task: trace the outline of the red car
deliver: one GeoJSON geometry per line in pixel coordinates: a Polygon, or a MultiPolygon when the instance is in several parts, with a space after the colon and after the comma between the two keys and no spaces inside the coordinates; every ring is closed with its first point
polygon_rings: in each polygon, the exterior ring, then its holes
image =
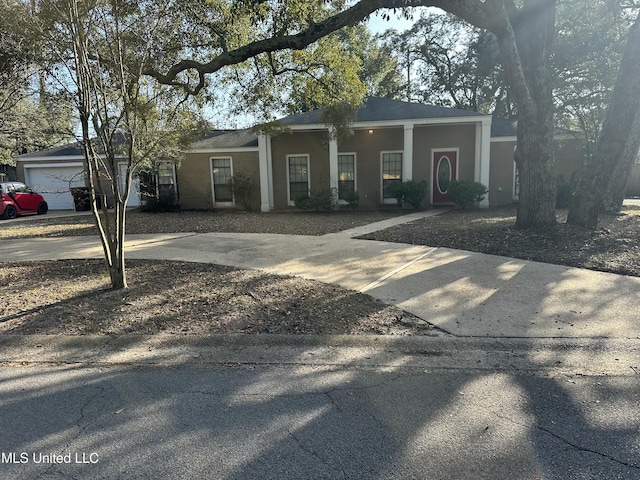
{"type": "Polygon", "coordinates": [[[17,182],[4,182],[0,184],[0,218],[11,219],[19,215],[33,213],[42,214],[46,214],[48,210],[48,206],[43,197],[39,194],[34,192],[23,183],[17,182]]]}

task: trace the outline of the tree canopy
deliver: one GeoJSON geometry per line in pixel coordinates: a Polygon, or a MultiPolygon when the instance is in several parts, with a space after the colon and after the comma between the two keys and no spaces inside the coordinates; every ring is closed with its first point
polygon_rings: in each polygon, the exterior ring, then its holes
{"type": "Polygon", "coordinates": [[[46,72],[50,66],[42,50],[42,38],[34,28],[32,5],[16,1],[0,2],[0,163],[10,163],[15,155],[50,147],[70,138],[72,129],[72,118],[68,100],[59,94],[53,86],[47,83],[46,72]]]}
{"type": "Polygon", "coordinates": [[[492,35],[465,22],[452,15],[434,12],[424,12],[410,30],[403,32],[389,30],[382,37],[383,44],[393,52],[405,73],[405,89],[404,96],[407,100],[430,104],[441,105],[510,117],[514,115],[513,107],[509,100],[507,87],[501,70],[498,50],[495,39],[492,35]]]}
{"type": "MultiPolygon", "coordinates": [[[[402,13],[414,7],[437,7],[458,19],[449,23],[457,28],[471,39],[465,51],[446,44],[434,23],[421,33],[430,48],[419,51],[427,60],[425,74],[449,63],[442,75],[450,80],[432,84],[432,91],[447,92],[453,105],[518,113],[518,146],[515,156],[521,182],[517,226],[525,228],[555,225],[555,176],[553,152],[554,116],[557,110],[562,121],[574,121],[597,132],[598,102],[606,103],[611,70],[604,67],[622,54],[617,47],[628,29],[619,20],[632,19],[636,10],[605,1],[589,3],[570,0],[556,4],[556,0],[360,0],[352,3],[341,0],[284,0],[276,2],[261,0],[196,0],[188,3],[178,0],[93,0],[79,4],[83,15],[97,8],[108,8],[114,17],[128,15],[154,19],[153,26],[121,26],[119,44],[123,45],[120,67],[124,72],[133,69],[189,94],[205,94],[206,101],[232,97],[238,109],[250,109],[265,113],[275,106],[292,105],[305,109],[317,102],[342,116],[358,105],[368,88],[363,74],[365,63],[342,29],[357,26],[375,12],[402,13]],[[495,87],[502,82],[508,86],[508,93],[495,87]],[[602,78],[585,75],[597,69],[602,78]],[[596,24],[599,37],[588,31],[596,24]]],[[[109,48],[91,52],[88,60],[101,62],[108,58],[109,48]]],[[[54,12],[57,1],[40,2],[42,12],[54,12]]],[[[112,45],[115,37],[103,38],[105,45],[112,45]]],[[[63,64],[70,59],[60,56],[55,60],[63,64]]]]}

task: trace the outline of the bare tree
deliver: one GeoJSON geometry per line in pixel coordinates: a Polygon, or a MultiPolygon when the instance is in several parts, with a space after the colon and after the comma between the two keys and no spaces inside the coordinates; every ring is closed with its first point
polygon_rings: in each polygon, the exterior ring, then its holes
{"type": "Polygon", "coordinates": [[[117,0],[95,1],[92,5],[78,0],[63,0],[54,10],[54,28],[62,36],[54,37],[52,48],[58,52],[60,64],[65,66],[63,77],[71,79],[70,89],[75,93],[81,129],[81,138],[92,210],[95,218],[109,271],[112,287],[118,289],[127,287],[124,250],[126,215],[133,179],[139,169],[152,162],[162,160],[179,161],[182,150],[196,130],[200,118],[187,97],[176,97],[177,90],[157,85],[141,72],[155,46],[155,35],[166,26],[167,18],[157,9],[152,16],[146,15],[136,6],[121,3],[117,0]],[[66,36],[71,40],[67,48],[60,38],[66,36]]]}

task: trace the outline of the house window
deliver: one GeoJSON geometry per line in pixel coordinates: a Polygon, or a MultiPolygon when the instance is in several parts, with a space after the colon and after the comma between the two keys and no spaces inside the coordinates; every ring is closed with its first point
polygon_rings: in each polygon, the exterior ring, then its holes
{"type": "Polygon", "coordinates": [[[175,185],[175,173],[174,162],[164,161],[158,163],[158,185],[175,185]]]}
{"type": "Polygon", "coordinates": [[[309,159],[308,155],[292,155],[287,157],[288,163],[288,175],[289,197],[289,203],[292,204],[297,198],[309,195],[309,159]]]}
{"type": "Polygon", "coordinates": [[[393,197],[390,192],[391,184],[402,182],[402,158],[403,156],[402,152],[382,152],[382,196],[383,200],[392,199],[393,197]]]}
{"type": "Polygon", "coordinates": [[[231,186],[229,183],[232,177],[232,162],[231,158],[213,158],[212,163],[213,189],[214,197],[214,203],[233,203],[233,195],[231,186]]]}
{"type": "Polygon", "coordinates": [[[157,180],[157,193],[159,198],[165,201],[176,201],[176,195],[175,164],[170,161],[163,161],[158,163],[157,180]]]}
{"type": "Polygon", "coordinates": [[[356,188],[355,185],[355,154],[338,154],[338,198],[341,200],[349,200],[350,196],[354,193],[356,188]]]}

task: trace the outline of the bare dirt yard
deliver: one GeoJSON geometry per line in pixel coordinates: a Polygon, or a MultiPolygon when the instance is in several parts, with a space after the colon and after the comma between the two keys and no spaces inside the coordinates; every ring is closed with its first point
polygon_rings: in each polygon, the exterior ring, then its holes
{"type": "Polygon", "coordinates": [[[598,229],[593,231],[565,224],[567,211],[557,211],[558,224],[554,228],[540,231],[524,231],[515,228],[516,214],[515,207],[484,209],[455,210],[419,221],[401,225],[361,237],[367,239],[451,248],[595,270],[635,276],[640,276],[640,201],[626,203],[623,212],[618,216],[600,215],[598,229]]]}
{"type": "MultiPolygon", "coordinates": [[[[39,262],[0,263],[0,281],[3,285],[3,301],[0,307],[0,334],[135,334],[280,333],[437,335],[436,329],[395,307],[386,305],[366,295],[313,281],[207,264],[143,261],[128,261],[129,290],[111,291],[107,272],[101,260],[39,262]]],[[[628,206],[623,215],[602,218],[596,232],[566,226],[561,211],[557,228],[542,232],[523,232],[514,228],[515,209],[454,210],[423,220],[402,225],[368,235],[363,238],[454,248],[640,276],[640,206],[628,206]]],[[[396,211],[381,212],[295,213],[269,214],[234,212],[182,212],[157,214],[133,212],[128,217],[127,233],[216,232],[253,232],[322,235],[385,219],[403,213],[396,211]]],[[[0,240],[7,239],[95,234],[92,218],[88,216],[38,217],[17,221],[0,221],[0,240]]]]}
{"type": "MultiPolygon", "coordinates": [[[[369,296],[335,286],[293,277],[271,275],[256,271],[235,269],[216,265],[151,261],[127,261],[129,288],[123,291],[112,291],[104,262],[97,260],[71,261],[0,263],[0,282],[5,286],[0,311],[0,334],[148,334],[161,333],[184,334],[245,333],[324,334],[439,334],[432,326],[395,307],[387,305],[369,296]]],[[[335,232],[382,220],[403,213],[395,210],[384,212],[293,213],[197,212],[154,213],[133,212],[128,216],[127,233],[215,232],[246,232],[318,235],[335,232]]],[[[7,239],[97,234],[91,215],[68,217],[33,217],[14,222],[0,220],[0,240],[7,239]]]]}

